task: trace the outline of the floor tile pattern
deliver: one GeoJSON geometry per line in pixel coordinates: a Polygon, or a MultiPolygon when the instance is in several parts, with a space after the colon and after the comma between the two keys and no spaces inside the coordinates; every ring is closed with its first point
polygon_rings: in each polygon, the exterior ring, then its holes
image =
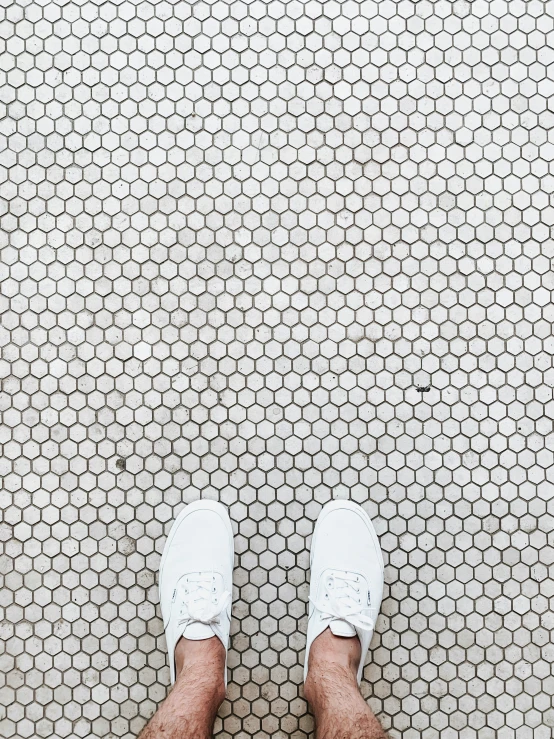
{"type": "Polygon", "coordinates": [[[203,496],[228,503],[236,532],[237,566],[229,693],[217,723],[217,737],[304,738],[314,730],[301,689],[310,537],[320,506],[333,497],[358,500],[374,518],[386,559],[386,595],[362,689],[394,739],[548,739],[554,730],[553,427],[554,5],[536,0],[360,0],[196,0],[173,2],[2,0],[0,7],[1,360],[0,737],[134,738],[165,696],[169,678],[156,584],[158,560],[173,518],[185,503],[203,496]]]}

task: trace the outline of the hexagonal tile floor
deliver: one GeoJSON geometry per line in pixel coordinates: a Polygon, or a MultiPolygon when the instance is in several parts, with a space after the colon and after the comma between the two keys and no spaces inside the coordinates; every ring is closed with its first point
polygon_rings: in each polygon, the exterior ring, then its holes
{"type": "Polygon", "coordinates": [[[156,585],[158,562],[172,519],[185,502],[204,496],[229,504],[238,549],[229,693],[216,727],[217,737],[308,737],[313,729],[301,688],[311,531],[322,504],[334,496],[358,500],[375,519],[386,558],[386,595],[362,689],[394,739],[548,739],[553,727],[553,384],[553,5],[535,0],[202,1],[174,2],[3,0],[0,11],[1,257],[0,401],[2,413],[0,735],[7,738],[134,738],[165,696],[169,678],[156,585]]]}

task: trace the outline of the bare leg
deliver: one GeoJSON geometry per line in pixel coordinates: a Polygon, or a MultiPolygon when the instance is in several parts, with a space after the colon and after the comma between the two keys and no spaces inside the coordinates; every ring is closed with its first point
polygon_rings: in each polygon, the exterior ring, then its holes
{"type": "Polygon", "coordinates": [[[213,726],[217,712],[225,696],[224,674],[225,658],[225,650],[220,640],[215,636],[209,639],[196,641],[181,638],[176,647],[175,656],[177,678],[173,688],[164,702],[140,735],[140,739],[211,739],[213,731],[213,726]]]}
{"type": "Polygon", "coordinates": [[[312,643],[309,658],[309,668],[305,686],[305,695],[311,706],[315,717],[317,739],[388,739],[379,722],[361,695],[357,683],[356,675],[361,653],[360,643],[357,637],[347,638],[334,636],[328,628],[312,643]]]}

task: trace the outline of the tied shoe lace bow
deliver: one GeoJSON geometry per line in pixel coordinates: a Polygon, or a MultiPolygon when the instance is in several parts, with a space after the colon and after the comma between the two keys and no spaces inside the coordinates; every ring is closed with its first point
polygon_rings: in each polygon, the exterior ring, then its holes
{"type": "Polygon", "coordinates": [[[182,600],[178,623],[179,629],[184,631],[188,625],[199,622],[212,627],[216,630],[221,621],[221,614],[230,602],[231,594],[225,590],[218,599],[216,595],[215,576],[211,573],[199,573],[187,576],[180,593],[182,600]]]}
{"type": "Polygon", "coordinates": [[[320,613],[323,621],[342,620],[363,631],[373,631],[375,625],[373,619],[363,613],[364,605],[361,601],[360,592],[360,580],[359,576],[346,573],[335,573],[326,579],[324,597],[318,601],[310,597],[310,600],[320,613]]]}

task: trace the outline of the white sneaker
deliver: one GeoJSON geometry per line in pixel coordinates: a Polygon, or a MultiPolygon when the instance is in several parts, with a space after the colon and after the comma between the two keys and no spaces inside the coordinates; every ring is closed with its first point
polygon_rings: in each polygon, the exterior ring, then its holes
{"type": "Polygon", "coordinates": [[[335,500],[325,505],[318,518],[312,538],[310,561],[311,570],[310,601],[304,674],[306,680],[310,648],[314,640],[328,627],[334,635],[346,637],[358,636],[361,644],[361,658],[357,678],[360,683],[366,658],[381,604],[384,581],[384,563],[376,532],[370,518],[358,504],[349,501],[335,500]]]}
{"type": "MultiPolygon", "coordinates": [[[[170,663],[171,683],[175,682],[175,647],[181,636],[193,640],[201,640],[216,636],[221,640],[227,653],[229,638],[232,598],[232,576],[234,560],[234,548],[232,526],[226,509],[222,504],[208,500],[200,500],[187,505],[176,519],[171,529],[161,557],[159,580],[160,599],[170,663]]],[[[225,684],[227,684],[227,671],[225,666],[225,684]]]]}

